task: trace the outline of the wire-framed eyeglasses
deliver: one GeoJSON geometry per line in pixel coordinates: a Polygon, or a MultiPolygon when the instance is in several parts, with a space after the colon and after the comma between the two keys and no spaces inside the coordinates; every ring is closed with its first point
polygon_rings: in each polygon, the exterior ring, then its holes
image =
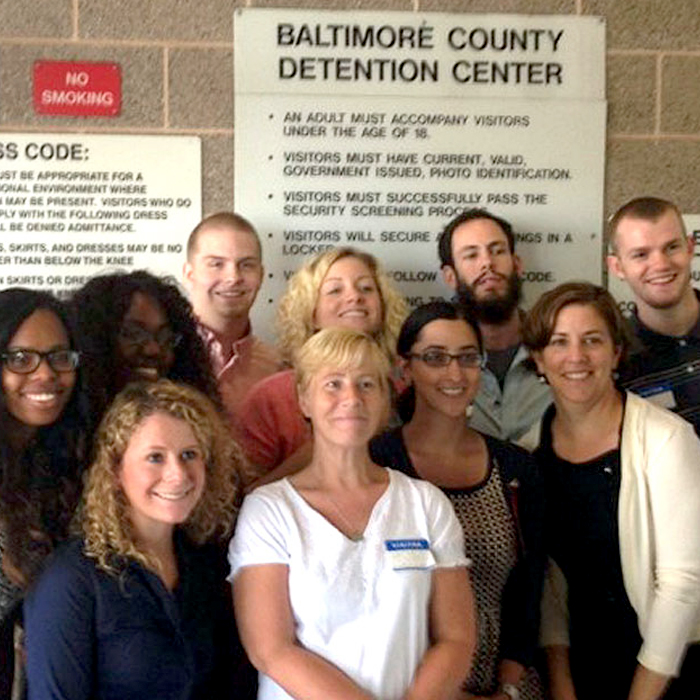
{"type": "Polygon", "coordinates": [[[438,349],[433,349],[420,353],[412,353],[410,357],[420,360],[428,366],[435,368],[442,368],[446,367],[455,359],[460,368],[482,368],[484,365],[484,356],[480,353],[473,351],[466,351],[454,354],[438,349]]]}

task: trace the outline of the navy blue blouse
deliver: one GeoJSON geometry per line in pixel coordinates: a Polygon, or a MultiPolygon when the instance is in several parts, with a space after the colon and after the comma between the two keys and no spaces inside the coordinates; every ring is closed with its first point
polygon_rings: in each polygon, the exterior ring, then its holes
{"type": "Polygon", "coordinates": [[[129,562],[120,576],[107,573],[83,553],[83,542],[75,540],[57,551],[48,567],[25,601],[25,621],[29,698],[36,700],[134,700],[138,699],[181,700],[242,696],[236,689],[235,671],[240,655],[230,603],[230,593],[223,577],[223,563],[215,547],[195,547],[180,536],[175,538],[180,582],[171,593],[158,576],[135,562],[129,562]]]}

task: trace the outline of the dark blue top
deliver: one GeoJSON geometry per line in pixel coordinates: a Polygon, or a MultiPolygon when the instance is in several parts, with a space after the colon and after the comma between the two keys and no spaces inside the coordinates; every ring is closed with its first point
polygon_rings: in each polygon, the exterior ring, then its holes
{"type": "Polygon", "coordinates": [[[616,448],[585,462],[573,463],[559,457],[553,448],[551,426],[556,411],[552,405],[543,416],[540,446],[535,453],[541,467],[545,483],[546,501],[546,525],[548,553],[561,569],[567,581],[570,643],[569,657],[578,700],[614,700],[627,697],[637,665],[637,655],[642,643],[636,614],[625,591],[620,554],[618,519],[618,506],[621,476],[620,448],[616,448]]]}
{"type": "Polygon", "coordinates": [[[172,592],[168,591],[158,576],[135,562],[128,562],[120,576],[105,572],[83,553],[83,542],[74,540],[58,550],[25,602],[25,620],[29,698],[35,700],[185,700],[243,696],[235,690],[236,638],[230,603],[230,593],[224,579],[224,563],[213,546],[196,547],[187,542],[184,536],[178,536],[175,540],[180,582],[172,592]]]}
{"type": "MultiPolygon", "coordinates": [[[[628,359],[619,367],[620,385],[677,413],[694,425],[696,432],[700,437],[700,318],[685,336],[671,336],[658,333],[645,326],[635,313],[630,322],[633,342],[628,359]]],[[[700,300],[700,290],[695,290],[696,297],[700,300]]]]}

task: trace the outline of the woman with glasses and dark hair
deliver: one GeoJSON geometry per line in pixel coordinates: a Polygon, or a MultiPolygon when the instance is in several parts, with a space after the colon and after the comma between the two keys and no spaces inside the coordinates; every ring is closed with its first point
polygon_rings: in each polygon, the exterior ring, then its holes
{"type": "Polygon", "coordinates": [[[205,349],[199,336],[189,303],[172,280],[157,277],[143,270],[95,276],[73,295],[71,302],[76,314],[79,340],[84,357],[84,368],[90,393],[91,412],[96,423],[115,395],[130,381],[165,378],[191,385],[218,403],[218,392],[205,349]]]}
{"type": "Polygon", "coordinates": [[[462,698],[487,697],[510,700],[543,698],[541,685],[533,666],[537,642],[544,559],[542,540],[542,487],[534,462],[525,450],[469,429],[466,415],[478,388],[483,358],[482,340],[476,319],[467,308],[438,300],[415,309],[403,323],[396,350],[410,386],[399,400],[399,410],[407,423],[374,439],[371,444],[372,459],[379,464],[401,470],[409,476],[422,478],[440,487],[450,499],[464,531],[466,554],[473,563],[470,572],[477,603],[479,638],[472,671],[464,683],[462,698]]]}
{"type": "Polygon", "coordinates": [[[85,428],[85,413],[78,375],[79,354],[75,349],[69,316],[63,304],[47,293],[12,287],[0,293],[0,357],[2,361],[2,389],[0,399],[0,697],[9,697],[13,673],[13,637],[15,625],[20,619],[21,601],[25,590],[36,576],[49,552],[67,535],[68,525],[80,492],[80,477],[88,449],[85,428]]]}

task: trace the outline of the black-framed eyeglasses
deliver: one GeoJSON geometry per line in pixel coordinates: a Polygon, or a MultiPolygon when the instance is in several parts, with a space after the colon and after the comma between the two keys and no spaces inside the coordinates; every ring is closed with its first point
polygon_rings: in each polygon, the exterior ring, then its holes
{"type": "Polygon", "coordinates": [[[161,348],[171,350],[178,346],[182,340],[182,336],[174,332],[167,326],[160,329],[154,333],[139,325],[135,324],[123,324],[119,331],[119,337],[128,344],[142,348],[147,345],[150,341],[155,341],[161,348]]]}
{"type": "Polygon", "coordinates": [[[421,361],[430,367],[437,368],[442,368],[446,367],[455,359],[460,368],[482,368],[484,365],[484,356],[477,352],[469,351],[453,354],[437,349],[433,349],[420,353],[413,353],[409,356],[421,361]]]}
{"type": "Polygon", "coordinates": [[[4,352],[1,357],[5,368],[14,373],[21,374],[29,374],[37,370],[43,359],[47,361],[51,369],[60,373],[73,371],[79,366],[80,355],[78,351],[67,349],[60,349],[43,352],[33,349],[19,348],[4,352]]]}

